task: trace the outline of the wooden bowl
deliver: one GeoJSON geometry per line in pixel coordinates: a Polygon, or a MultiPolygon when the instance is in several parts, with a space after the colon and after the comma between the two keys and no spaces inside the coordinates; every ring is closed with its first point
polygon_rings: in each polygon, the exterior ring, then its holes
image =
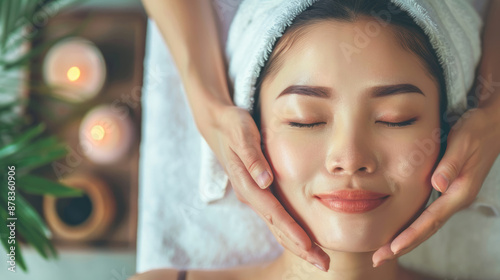
{"type": "Polygon", "coordinates": [[[44,196],[43,205],[43,209],[47,224],[51,229],[55,237],[62,239],[76,241],[91,241],[99,238],[107,231],[114,220],[116,212],[116,202],[112,192],[104,181],[90,175],[85,175],[81,174],[68,177],[59,181],[70,187],[81,189],[85,192],[85,196],[79,197],[59,198],[48,195],[44,196]]]}

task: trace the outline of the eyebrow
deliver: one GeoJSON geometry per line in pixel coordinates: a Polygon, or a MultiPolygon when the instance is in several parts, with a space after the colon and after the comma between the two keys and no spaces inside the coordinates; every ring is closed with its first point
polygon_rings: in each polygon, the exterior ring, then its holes
{"type": "MultiPolygon", "coordinates": [[[[276,99],[282,96],[290,94],[296,94],[315,97],[324,98],[330,98],[332,95],[332,89],[328,87],[315,86],[303,85],[291,85],[285,89],[278,95],[276,99]]],[[[389,85],[377,86],[370,88],[372,98],[401,94],[412,93],[417,93],[425,96],[425,94],[416,86],[412,84],[397,84],[393,85],[389,85]]]]}

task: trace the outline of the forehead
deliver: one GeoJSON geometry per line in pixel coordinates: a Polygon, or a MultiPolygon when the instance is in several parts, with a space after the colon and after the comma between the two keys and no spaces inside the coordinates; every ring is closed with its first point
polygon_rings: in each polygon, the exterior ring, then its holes
{"type": "Polygon", "coordinates": [[[326,20],[305,26],[303,31],[284,52],[280,54],[282,63],[278,70],[271,78],[264,80],[263,88],[281,82],[285,82],[298,84],[315,83],[334,80],[336,84],[344,84],[369,86],[382,80],[386,82],[399,83],[411,76],[415,78],[428,74],[424,66],[416,55],[403,48],[397,39],[390,25],[383,26],[375,18],[367,17],[362,17],[353,22],[326,20]]]}

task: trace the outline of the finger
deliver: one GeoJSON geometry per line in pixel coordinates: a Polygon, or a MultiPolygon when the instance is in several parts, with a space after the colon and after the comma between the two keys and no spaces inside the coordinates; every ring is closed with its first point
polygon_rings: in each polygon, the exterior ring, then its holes
{"type": "Polygon", "coordinates": [[[234,184],[233,187],[239,190],[241,196],[245,197],[248,203],[257,214],[269,224],[281,232],[291,241],[293,245],[303,251],[307,251],[310,255],[310,259],[314,259],[316,263],[326,268],[329,264],[329,258],[327,254],[321,250],[314,250],[312,242],[306,232],[296,223],[269,189],[261,189],[256,186],[246,168],[234,152],[230,159],[230,165],[228,169],[231,180],[234,184]]]}
{"type": "Polygon", "coordinates": [[[256,207],[258,212],[262,210],[261,214],[270,226],[276,228],[277,231],[282,233],[291,242],[284,246],[292,251],[307,251],[306,259],[303,255],[295,254],[317,266],[328,269],[329,263],[329,256],[316,245],[312,243],[309,237],[303,229],[297,224],[280,203],[269,190],[264,190],[271,196],[267,204],[263,204],[256,207]]]}
{"type": "Polygon", "coordinates": [[[443,193],[441,196],[425,209],[419,217],[406,229],[394,239],[391,245],[391,251],[397,254],[406,249],[411,249],[409,251],[423,242],[431,236],[455,213],[463,208],[467,204],[470,199],[470,195],[467,190],[467,188],[472,182],[466,178],[454,182],[450,187],[450,192],[443,193]]]}
{"type": "Polygon", "coordinates": [[[246,168],[236,154],[233,151],[229,156],[230,164],[228,170],[228,174],[233,185],[239,195],[245,198],[252,207],[261,217],[272,225],[275,226],[283,232],[300,247],[305,250],[309,249],[311,246],[311,242],[307,235],[303,230],[290,216],[269,189],[265,189],[263,190],[255,186],[255,183],[249,174],[246,168]]]}
{"type": "Polygon", "coordinates": [[[380,248],[373,254],[372,258],[373,266],[376,267],[380,266],[382,261],[386,260],[386,259],[390,258],[394,255],[392,251],[391,250],[391,241],[380,248]]]}
{"type": "Polygon", "coordinates": [[[294,254],[314,265],[319,269],[323,271],[328,271],[329,262],[329,258],[327,259],[326,266],[320,262],[313,258],[311,252],[322,251],[322,249],[317,245],[313,243],[311,248],[309,252],[301,249],[291,240],[277,228],[266,221],[273,234],[277,239],[278,241],[283,247],[288,249],[294,254]]]}
{"type": "Polygon", "coordinates": [[[462,169],[464,164],[472,154],[468,139],[466,136],[460,137],[456,134],[452,135],[448,138],[448,145],[446,149],[446,152],[433,173],[431,181],[433,187],[438,191],[442,193],[446,191],[449,185],[458,175],[462,169]]]}
{"type": "Polygon", "coordinates": [[[237,186],[240,196],[244,197],[256,212],[267,222],[271,225],[275,226],[303,250],[308,250],[311,246],[311,242],[307,235],[303,230],[291,217],[269,189],[262,190],[255,186],[255,184],[249,175],[244,166],[239,167],[238,175],[229,175],[232,177],[231,181],[234,182],[233,188],[237,186]]]}
{"type": "Polygon", "coordinates": [[[270,167],[260,148],[260,137],[256,136],[255,138],[247,138],[247,142],[243,143],[243,146],[241,146],[237,149],[232,149],[238,156],[243,163],[250,174],[259,187],[263,189],[267,188],[273,181],[272,172],[270,167]]]}
{"type": "Polygon", "coordinates": [[[234,191],[236,196],[239,201],[250,206],[247,200],[241,195],[237,189],[233,188],[234,191]]]}

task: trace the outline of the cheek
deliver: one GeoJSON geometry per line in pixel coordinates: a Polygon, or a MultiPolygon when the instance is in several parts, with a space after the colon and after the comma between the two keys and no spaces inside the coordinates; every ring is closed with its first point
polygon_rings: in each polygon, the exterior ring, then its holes
{"type": "Polygon", "coordinates": [[[425,182],[437,159],[439,151],[439,145],[432,143],[428,138],[418,139],[414,138],[412,142],[413,143],[400,145],[399,146],[393,145],[391,147],[387,147],[386,155],[388,156],[387,164],[386,168],[395,176],[403,180],[419,179],[419,182],[425,182]]]}
{"type": "Polygon", "coordinates": [[[277,198],[287,211],[302,228],[309,234],[314,234],[310,227],[312,221],[317,221],[315,217],[310,215],[310,212],[306,209],[310,208],[309,187],[314,184],[315,179],[324,167],[324,161],[325,155],[323,143],[318,143],[318,140],[310,139],[306,142],[305,139],[310,137],[291,136],[289,133],[282,132],[276,133],[271,137],[263,137],[265,148],[265,154],[272,169],[274,176],[274,180],[271,189],[277,198]]]}
{"type": "MultiPolygon", "coordinates": [[[[400,218],[394,218],[402,223],[408,220],[425,204],[432,189],[430,179],[439,154],[440,142],[433,139],[432,129],[428,129],[423,133],[414,134],[410,141],[393,142],[391,146],[384,146],[386,157],[386,161],[384,175],[387,184],[397,198],[395,202],[394,209],[405,209],[394,215],[400,218]]],[[[435,127],[439,131],[439,126],[435,127]]]]}
{"type": "Polygon", "coordinates": [[[431,123],[419,132],[409,136],[397,149],[392,148],[388,150],[391,160],[387,162],[390,164],[390,170],[397,172],[398,177],[407,180],[419,180],[415,182],[429,183],[430,179],[430,176],[439,154],[441,144],[440,139],[435,137],[436,133],[440,131],[439,124],[431,123]]]}
{"type": "Polygon", "coordinates": [[[300,184],[302,185],[307,183],[321,167],[322,163],[321,159],[324,158],[323,148],[319,146],[324,144],[305,141],[299,137],[288,136],[284,134],[275,133],[274,137],[267,137],[263,139],[266,152],[266,156],[272,167],[275,177],[275,182],[279,184],[289,185],[288,182],[293,182],[293,185],[300,184]]]}

